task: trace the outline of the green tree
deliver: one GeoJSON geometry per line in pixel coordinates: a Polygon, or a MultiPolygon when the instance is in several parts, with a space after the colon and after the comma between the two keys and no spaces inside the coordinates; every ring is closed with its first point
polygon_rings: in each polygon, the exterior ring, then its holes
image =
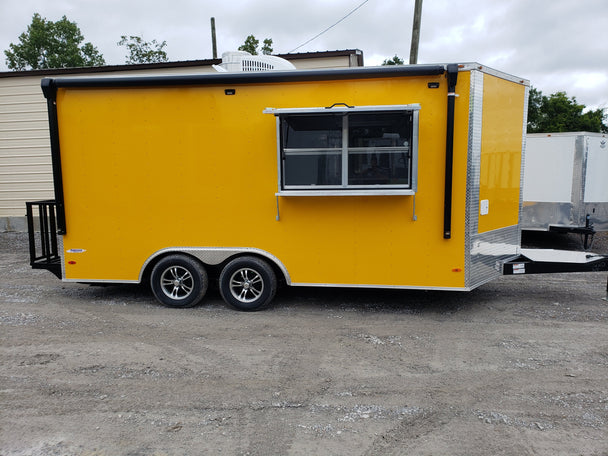
{"type": "Polygon", "coordinates": [[[543,96],[541,91],[531,87],[529,95],[528,108],[528,122],[527,129],[528,133],[547,132],[585,131],[594,132],[608,132],[608,127],[604,122],[606,116],[603,109],[590,110],[583,112],[586,108],[585,105],[578,104],[575,97],[569,98],[565,92],[561,91],[548,96],[543,96]]]}
{"type": "Polygon", "coordinates": [[[264,38],[262,49],[261,47],[262,54],[267,55],[268,55],[272,54],[273,50],[272,43],[273,45],[273,40],[270,38],[266,38],[265,40],[264,38]]]}
{"type": "Polygon", "coordinates": [[[272,43],[273,45],[273,39],[269,38],[264,39],[262,48],[260,49],[258,48],[259,44],[259,40],[253,35],[248,35],[243,45],[239,46],[238,50],[248,52],[253,55],[258,55],[260,51],[263,55],[268,55],[272,54],[273,50],[272,43]]]}
{"type": "Polygon", "coordinates": [[[129,64],[152,63],[168,62],[167,54],[163,49],[166,45],[166,41],[159,43],[155,40],[148,42],[144,41],[140,36],[128,36],[122,35],[120,40],[117,44],[120,46],[126,46],[129,53],[126,57],[126,63],[129,64]]]}
{"type": "Polygon", "coordinates": [[[541,117],[541,106],[543,97],[542,92],[535,88],[531,87],[529,92],[528,107],[528,118],[527,131],[530,133],[538,130],[541,117]]]}
{"type": "Polygon", "coordinates": [[[259,44],[259,40],[256,39],[254,35],[249,35],[245,40],[244,44],[240,46],[239,46],[238,50],[248,52],[253,55],[257,55],[257,48],[259,44]]]}
{"type": "Polygon", "coordinates": [[[49,21],[35,13],[27,30],[20,35],[18,44],[10,43],[9,49],[4,51],[8,68],[12,70],[59,68],[94,66],[100,66],[105,64],[103,57],[96,47],[89,42],[83,44],[84,38],[77,24],[68,20],[65,15],[57,22],[49,21]]]}
{"type": "Polygon", "coordinates": [[[402,65],[404,64],[404,60],[399,57],[396,54],[393,58],[389,59],[385,59],[382,64],[383,66],[396,65],[402,65]]]}

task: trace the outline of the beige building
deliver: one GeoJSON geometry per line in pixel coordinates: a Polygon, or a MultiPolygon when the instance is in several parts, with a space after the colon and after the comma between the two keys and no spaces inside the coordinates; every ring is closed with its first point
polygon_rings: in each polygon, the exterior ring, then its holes
{"type": "MultiPolygon", "coordinates": [[[[87,68],[1,72],[0,77],[0,231],[26,231],[25,212],[25,202],[49,199],[54,199],[46,101],[40,87],[41,78],[48,77],[100,75],[130,75],[134,76],[149,75],[187,74],[207,72],[215,72],[212,66],[222,62],[217,59],[151,64],[110,66],[87,68]]],[[[363,56],[360,50],[319,52],[278,55],[290,62],[298,69],[341,68],[363,66],[363,56]]]]}

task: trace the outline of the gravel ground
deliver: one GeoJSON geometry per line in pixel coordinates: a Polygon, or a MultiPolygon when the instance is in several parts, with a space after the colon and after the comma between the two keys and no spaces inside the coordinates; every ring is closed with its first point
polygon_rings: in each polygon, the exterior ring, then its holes
{"type": "MultiPolygon", "coordinates": [[[[346,454],[355,455],[608,455],[608,305],[605,299],[607,273],[594,273],[504,277],[469,293],[298,288],[281,289],[272,307],[260,313],[240,313],[227,308],[213,289],[202,307],[178,310],[160,307],[145,287],[129,286],[96,287],[62,283],[47,271],[32,271],[28,264],[25,235],[5,232],[0,239],[0,455],[192,455],[209,454],[254,455],[346,454]]],[[[578,237],[530,237],[526,243],[578,248],[578,237]]],[[[593,250],[608,252],[606,237],[599,237],[593,250]]]]}

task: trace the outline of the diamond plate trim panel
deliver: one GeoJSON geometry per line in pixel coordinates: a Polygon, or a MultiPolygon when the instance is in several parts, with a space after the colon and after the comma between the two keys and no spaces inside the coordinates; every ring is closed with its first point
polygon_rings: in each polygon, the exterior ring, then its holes
{"type": "Polygon", "coordinates": [[[484,76],[482,72],[478,71],[471,71],[470,84],[469,117],[468,145],[467,168],[467,177],[465,227],[465,250],[466,254],[465,263],[465,284],[468,286],[476,281],[472,267],[472,259],[470,254],[472,246],[472,236],[478,232],[479,207],[479,198],[481,155],[482,116],[483,110],[483,86],[484,76]]]}

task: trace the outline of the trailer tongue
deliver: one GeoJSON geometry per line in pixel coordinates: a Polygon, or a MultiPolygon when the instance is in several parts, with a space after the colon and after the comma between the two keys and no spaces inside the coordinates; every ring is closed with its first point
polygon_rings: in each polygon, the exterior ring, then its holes
{"type": "MultiPolygon", "coordinates": [[[[550,249],[521,249],[521,255],[516,259],[506,262],[501,265],[503,275],[537,274],[550,273],[595,272],[608,271],[608,255],[603,255],[580,251],[570,251],[550,249]]],[[[604,299],[608,300],[608,280],[607,278],[606,296],[604,299]]]]}
{"type": "Polygon", "coordinates": [[[581,272],[589,272],[608,271],[608,255],[603,255],[580,251],[572,251],[549,249],[520,249],[521,255],[516,259],[503,263],[503,275],[531,274],[552,273],[581,272]]]}

